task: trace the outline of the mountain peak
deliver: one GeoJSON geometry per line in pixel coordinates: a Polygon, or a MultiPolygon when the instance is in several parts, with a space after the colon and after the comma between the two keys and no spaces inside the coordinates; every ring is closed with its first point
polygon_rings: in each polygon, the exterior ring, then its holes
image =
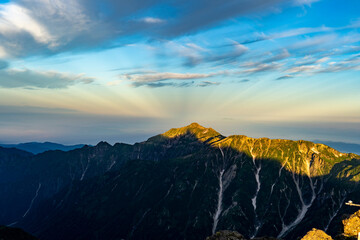
{"type": "Polygon", "coordinates": [[[166,132],[161,135],[164,136],[168,138],[174,138],[180,136],[192,135],[192,136],[196,137],[199,141],[206,142],[212,142],[220,140],[224,138],[226,138],[213,129],[204,127],[199,124],[194,122],[184,127],[178,128],[173,128],[166,132]]]}
{"type": "Polygon", "coordinates": [[[97,147],[111,147],[111,146],[108,142],[104,141],[99,142],[96,146],[97,147]]]}
{"type": "Polygon", "coordinates": [[[185,127],[193,127],[202,128],[206,128],[204,127],[199,124],[195,122],[194,122],[189,125],[185,127]]]}

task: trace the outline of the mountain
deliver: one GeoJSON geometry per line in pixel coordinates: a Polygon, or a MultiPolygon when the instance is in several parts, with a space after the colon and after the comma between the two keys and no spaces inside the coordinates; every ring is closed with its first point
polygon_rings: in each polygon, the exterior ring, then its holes
{"type": "Polygon", "coordinates": [[[29,143],[11,144],[0,144],[1,147],[8,148],[15,148],[36,154],[51,150],[56,150],[69,151],[75,149],[80,148],[84,146],[84,144],[72,145],[64,145],[56,143],[48,142],[41,143],[37,142],[27,142],[29,143]]]}
{"type": "Polygon", "coordinates": [[[58,150],[50,151],[35,155],[20,150],[14,149],[0,148],[0,157],[2,151],[8,154],[13,151],[15,154],[8,157],[11,161],[0,159],[0,196],[0,224],[6,225],[14,223],[27,216],[32,209],[43,200],[51,197],[62,189],[75,181],[82,181],[95,176],[99,176],[112,169],[118,168],[122,164],[123,158],[122,153],[126,153],[127,144],[118,144],[113,147],[106,143],[102,142],[94,147],[85,146],[82,148],[66,152],[58,150]],[[19,153],[24,153],[24,157],[18,157],[19,153]]]}
{"type": "MultiPolygon", "coordinates": [[[[353,240],[358,239],[358,234],[360,230],[360,210],[349,216],[344,216],[344,219],[342,220],[343,228],[343,232],[336,236],[335,235],[335,240],[353,240]]],[[[206,240],[248,240],[244,236],[239,233],[235,231],[223,230],[217,232],[211,236],[207,237],[206,240]]],[[[325,233],[324,231],[314,228],[308,232],[301,240],[333,240],[333,238],[325,233]]],[[[252,240],[278,240],[278,239],[270,237],[257,237],[252,240]]],[[[300,238],[297,239],[300,240],[300,238]]]]}
{"type": "Polygon", "coordinates": [[[4,226],[0,226],[0,240],[36,240],[38,239],[25,232],[21,229],[17,228],[13,228],[4,226]]]}
{"type": "MultiPolygon", "coordinates": [[[[3,183],[15,181],[23,176],[23,170],[28,167],[28,159],[30,159],[33,155],[32,153],[26,152],[22,150],[11,148],[10,149],[6,148],[0,147],[0,184],[3,183]]],[[[0,195],[1,196],[0,200],[0,204],[4,199],[3,195],[0,195]]],[[[1,188],[0,191],[1,193],[1,188]]]]}
{"type": "Polygon", "coordinates": [[[338,151],[350,153],[360,154],[360,144],[349,143],[341,142],[328,141],[314,140],[314,142],[319,143],[321,143],[329,146],[333,148],[338,150],[338,151]]]}
{"type": "Polygon", "coordinates": [[[27,158],[32,156],[34,154],[25,151],[14,148],[5,148],[0,146],[0,164],[7,162],[17,161],[19,159],[27,158]]]}
{"type": "Polygon", "coordinates": [[[336,235],[341,229],[341,215],[354,211],[343,203],[349,199],[360,199],[360,191],[358,183],[360,179],[360,156],[349,153],[342,153],[325,145],[304,141],[276,140],[265,138],[256,139],[243,136],[224,136],[212,129],[194,123],[185,127],[172,129],[135,145],[121,144],[110,145],[104,142],[92,147],[87,146],[67,152],[51,151],[17,160],[0,167],[10,169],[18,178],[0,177],[0,200],[0,223],[9,224],[20,227],[44,240],[70,239],[203,239],[220,229],[236,230],[247,238],[266,235],[286,239],[295,239],[306,234],[312,227],[324,230],[331,235],[336,235]]]}

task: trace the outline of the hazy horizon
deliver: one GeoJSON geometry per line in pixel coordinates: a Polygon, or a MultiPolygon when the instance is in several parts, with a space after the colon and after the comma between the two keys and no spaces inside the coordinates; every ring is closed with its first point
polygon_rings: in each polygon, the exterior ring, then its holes
{"type": "MultiPolygon", "coordinates": [[[[290,135],[300,128],[298,124],[295,129],[290,126],[271,126],[268,124],[249,127],[250,126],[240,126],[234,127],[231,125],[220,126],[225,131],[222,131],[217,128],[200,123],[201,126],[212,128],[224,136],[239,135],[245,135],[249,137],[256,138],[285,139],[297,141],[298,140],[303,140],[315,142],[331,142],[336,143],[336,142],[348,144],[360,144],[357,142],[352,142],[347,139],[342,140],[338,137],[334,136],[335,140],[327,137],[326,128],[316,128],[315,133],[306,132],[307,130],[312,129],[305,126],[303,129],[305,132],[302,134],[298,134],[299,138],[290,135]],[[273,136],[267,135],[263,135],[263,133],[270,133],[275,130],[278,130],[277,135],[273,136]],[[231,132],[232,129],[240,129],[240,132],[231,132]],[[255,128],[259,127],[259,129],[255,128]]],[[[112,145],[116,143],[123,143],[132,144],[145,141],[149,138],[159,134],[161,134],[172,128],[177,128],[187,126],[191,122],[173,127],[169,127],[165,129],[159,125],[166,125],[164,123],[156,126],[157,132],[146,129],[142,129],[137,132],[134,131],[127,133],[116,135],[109,134],[101,138],[94,137],[89,139],[88,135],[84,138],[79,137],[80,140],[72,139],[65,140],[57,137],[52,138],[38,139],[29,138],[28,140],[20,141],[8,141],[0,139],[0,144],[19,144],[23,143],[36,142],[40,143],[49,142],[67,145],[86,144],[91,145],[95,145],[103,141],[107,142],[112,145]]]]}

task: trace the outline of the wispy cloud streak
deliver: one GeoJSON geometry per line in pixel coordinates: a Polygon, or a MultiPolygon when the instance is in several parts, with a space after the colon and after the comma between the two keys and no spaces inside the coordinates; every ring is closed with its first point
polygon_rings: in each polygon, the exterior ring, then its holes
{"type": "Polygon", "coordinates": [[[57,89],[66,88],[73,85],[80,84],[88,84],[94,82],[95,78],[88,77],[83,74],[72,74],[64,73],[53,71],[46,71],[44,72],[34,71],[27,69],[7,69],[5,70],[0,70],[0,87],[5,88],[32,88],[36,89],[41,88],[57,89]]]}

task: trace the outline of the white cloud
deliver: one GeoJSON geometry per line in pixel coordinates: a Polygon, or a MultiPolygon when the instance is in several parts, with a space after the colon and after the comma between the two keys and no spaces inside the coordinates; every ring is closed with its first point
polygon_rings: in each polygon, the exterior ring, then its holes
{"type": "Polygon", "coordinates": [[[144,75],[138,74],[140,75],[128,75],[126,74],[121,76],[119,76],[131,81],[140,83],[143,82],[156,82],[168,80],[183,80],[196,79],[207,78],[213,76],[212,74],[208,74],[188,73],[176,73],[167,72],[163,73],[145,74],[144,75]]]}
{"type": "MultiPolygon", "coordinates": [[[[105,40],[111,36],[108,25],[97,18],[91,19],[91,13],[81,4],[79,0],[69,0],[65,1],[59,0],[39,0],[35,1],[23,0],[16,3],[10,3],[0,4],[0,39],[1,43],[0,50],[0,57],[18,57],[31,55],[55,53],[69,49],[85,47],[105,40]]],[[[119,34],[118,31],[112,34],[119,34]]]]}
{"type": "Polygon", "coordinates": [[[205,87],[217,85],[220,85],[220,82],[205,81],[203,81],[197,85],[200,87],[205,87]]]}
{"type": "MultiPolygon", "coordinates": [[[[227,76],[233,74],[237,74],[236,72],[218,71],[219,72],[208,73],[210,74],[194,73],[183,73],[163,72],[135,73],[123,74],[119,76],[120,80],[130,81],[132,86],[137,87],[143,86],[147,86],[153,88],[163,87],[167,86],[176,87],[187,87],[194,86],[203,87],[213,85],[217,85],[221,83],[209,81],[203,81],[197,85],[195,80],[201,79],[205,79],[214,77],[219,76],[227,76]]],[[[118,82],[111,82],[110,85],[114,85],[118,82]]]]}
{"type": "Polygon", "coordinates": [[[303,35],[308,34],[324,32],[335,31],[336,29],[324,26],[320,26],[322,27],[308,28],[298,28],[292,29],[278,33],[274,33],[267,38],[272,39],[277,39],[291,37],[303,35]]]}
{"type": "MultiPolygon", "coordinates": [[[[33,55],[46,55],[69,51],[89,49],[103,47],[110,47],[115,44],[112,40],[121,40],[122,36],[130,36],[142,33],[145,38],[165,39],[195,32],[231,18],[262,12],[272,12],[275,7],[286,0],[231,0],[226,4],[218,4],[218,0],[199,0],[198,4],[184,4],[182,0],[170,2],[168,7],[176,10],[176,16],[170,16],[165,18],[148,16],[149,12],[157,13],[157,7],[164,2],[157,0],[150,1],[142,0],[131,1],[101,0],[18,0],[13,2],[0,4],[0,46],[7,51],[0,51],[0,57],[6,56],[13,57],[25,57],[33,55]],[[139,20],[130,22],[131,16],[137,16],[139,20]],[[161,23],[161,28],[157,27],[161,23]],[[203,8],[205,3],[207,7],[203,8]]],[[[127,43],[129,38],[124,38],[122,45],[127,43]]],[[[187,48],[197,48],[189,44],[187,48]]]]}
{"type": "MultiPolygon", "coordinates": [[[[243,71],[243,73],[247,73],[252,74],[263,72],[276,70],[280,68],[281,66],[281,64],[272,62],[274,63],[266,64],[268,63],[257,63],[255,67],[249,68],[243,71]]],[[[248,66],[253,65],[254,65],[253,63],[249,63],[248,66]]],[[[243,66],[245,66],[244,64],[243,66]]]]}
{"type": "Polygon", "coordinates": [[[304,40],[298,42],[294,44],[290,47],[292,50],[296,50],[310,48],[312,47],[321,48],[334,44],[335,40],[337,39],[337,35],[335,34],[326,34],[328,35],[323,35],[314,37],[310,37],[304,40]]]}
{"type": "Polygon", "coordinates": [[[288,51],[287,49],[282,49],[280,53],[276,54],[275,54],[269,58],[266,59],[261,62],[263,63],[270,63],[280,61],[287,58],[291,56],[291,55],[288,51]]]}
{"type": "Polygon", "coordinates": [[[0,58],[3,58],[1,59],[8,57],[8,54],[3,46],[0,46],[0,58]]]}
{"type": "MultiPolygon", "coordinates": [[[[183,57],[190,58],[201,58],[201,52],[206,52],[207,50],[201,47],[196,44],[192,43],[188,43],[182,44],[175,41],[165,41],[164,46],[161,46],[161,48],[166,50],[166,52],[171,52],[170,55],[175,54],[176,54],[183,57]]],[[[159,50],[161,49],[156,49],[159,50]]]]}
{"type": "Polygon", "coordinates": [[[202,63],[209,63],[221,65],[222,64],[227,64],[233,62],[238,58],[246,53],[249,49],[244,45],[229,39],[230,43],[222,48],[210,50],[193,43],[189,43],[181,44],[174,41],[166,41],[163,47],[158,49],[159,50],[165,52],[159,56],[163,57],[163,55],[172,56],[176,55],[184,58],[184,65],[189,67],[190,66],[192,67],[202,63]]]}
{"type": "Polygon", "coordinates": [[[306,5],[311,6],[311,4],[315,2],[319,2],[321,0],[296,0],[294,1],[295,5],[299,6],[306,5]]]}
{"type": "Polygon", "coordinates": [[[195,50],[202,52],[204,52],[208,51],[208,50],[202,47],[201,47],[198,45],[194,43],[186,43],[186,47],[187,46],[192,49],[195,50]]]}
{"type": "Polygon", "coordinates": [[[27,9],[16,4],[10,4],[0,5],[0,34],[5,35],[13,35],[22,31],[28,32],[37,42],[45,44],[52,44],[53,38],[45,26],[37,21],[31,16],[31,12],[27,9]]]}
{"type": "Polygon", "coordinates": [[[87,77],[83,74],[74,74],[64,73],[53,71],[48,71],[42,72],[38,71],[34,71],[27,69],[8,69],[4,70],[0,70],[0,87],[7,88],[49,88],[53,89],[62,88],[66,88],[73,85],[81,83],[86,84],[92,83],[96,79],[89,77],[87,77]]]}
{"type": "Polygon", "coordinates": [[[322,63],[327,61],[331,58],[327,57],[323,57],[323,58],[317,60],[316,62],[318,63],[322,63]]]}
{"type": "Polygon", "coordinates": [[[276,80],[284,80],[294,78],[294,76],[292,75],[286,74],[288,75],[279,76],[281,77],[276,78],[276,80]]]}
{"type": "Polygon", "coordinates": [[[293,67],[287,70],[286,71],[286,72],[291,73],[309,72],[310,72],[321,69],[321,66],[319,65],[302,65],[304,66],[299,66],[293,67]]]}
{"type": "Polygon", "coordinates": [[[140,19],[144,22],[150,24],[156,24],[165,22],[165,20],[159,18],[147,17],[142,19],[140,19]]]}

